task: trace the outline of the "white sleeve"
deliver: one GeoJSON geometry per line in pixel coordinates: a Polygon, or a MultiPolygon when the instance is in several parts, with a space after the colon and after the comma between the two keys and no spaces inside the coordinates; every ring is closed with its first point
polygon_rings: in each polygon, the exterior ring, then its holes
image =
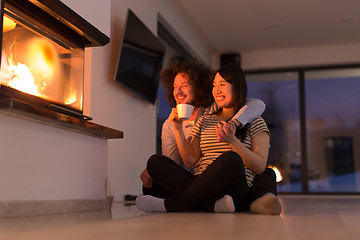
{"type": "Polygon", "coordinates": [[[238,120],[242,125],[243,126],[247,124],[247,123],[251,123],[256,118],[261,116],[265,109],[265,103],[261,100],[253,98],[248,98],[246,101],[244,106],[236,113],[232,119],[233,120],[238,120]]]}
{"type": "Polygon", "coordinates": [[[161,135],[162,145],[162,154],[170,158],[176,162],[176,163],[180,164],[181,160],[181,159],[180,155],[178,151],[175,137],[173,127],[168,119],[163,123],[161,135]]]}

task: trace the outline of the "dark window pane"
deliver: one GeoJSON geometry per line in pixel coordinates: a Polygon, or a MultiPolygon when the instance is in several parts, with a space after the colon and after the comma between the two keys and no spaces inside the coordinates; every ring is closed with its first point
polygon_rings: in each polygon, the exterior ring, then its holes
{"type": "Polygon", "coordinates": [[[359,145],[360,137],[360,69],[342,69],[340,70],[332,70],[310,71],[305,73],[306,113],[307,147],[308,185],[309,192],[360,192],[360,148],[354,147],[359,145]]]}
{"type": "Polygon", "coordinates": [[[268,165],[277,167],[282,175],[283,179],[278,185],[278,192],[302,192],[301,177],[301,159],[300,136],[299,98],[298,74],[295,72],[287,72],[283,73],[259,74],[247,74],[248,92],[248,97],[258,98],[264,101],[266,105],[266,109],[263,115],[263,117],[268,125],[271,135],[271,145],[269,154],[268,165]]]}

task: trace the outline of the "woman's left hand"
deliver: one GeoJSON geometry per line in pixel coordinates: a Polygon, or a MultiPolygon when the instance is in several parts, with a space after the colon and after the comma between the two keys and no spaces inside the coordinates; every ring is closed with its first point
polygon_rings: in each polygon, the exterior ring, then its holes
{"type": "Polygon", "coordinates": [[[221,121],[221,122],[216,125],[216,134],[220,142],[225,142],[230,143],[234,140],[236,139],[235,134],[235,129],[236,131],[234,124],[230,122],[221,121]]]}

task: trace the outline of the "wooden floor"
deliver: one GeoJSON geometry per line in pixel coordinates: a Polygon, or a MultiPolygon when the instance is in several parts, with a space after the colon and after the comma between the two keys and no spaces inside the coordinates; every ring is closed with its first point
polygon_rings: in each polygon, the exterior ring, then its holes
{"type": "Polygon", "coordinates": [[[360,239],[360,196],[307,196],[279,195],[283,205],[283,213],[279,216],[258,215],[249,213],[221,214],[193,212],[179,213],[145,213],[139,210],[134,205],[126,206],[122,203],[114,203],[111,211],[94,212],[15,218],[0,219],[0,240],[50,239],[52,240],[63,239],[89,240],[150,239],[219,239],[223,240],[232,239],[260,240],[265,239],[284,239],[288,240],[297,239],[311,240],[316,239],[342,239],[351,240],[360,239]]]}

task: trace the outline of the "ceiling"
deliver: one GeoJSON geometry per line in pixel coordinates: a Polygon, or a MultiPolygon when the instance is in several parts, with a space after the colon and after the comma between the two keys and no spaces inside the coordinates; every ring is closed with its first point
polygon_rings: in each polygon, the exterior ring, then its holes
{"type": "Polygon", "coordinates": [[[360,43],[360,0],[178,0],[185,8],[216,50],[221,53],[234,52],[240,52],[253,50],[307,46],[360,43]]]}

